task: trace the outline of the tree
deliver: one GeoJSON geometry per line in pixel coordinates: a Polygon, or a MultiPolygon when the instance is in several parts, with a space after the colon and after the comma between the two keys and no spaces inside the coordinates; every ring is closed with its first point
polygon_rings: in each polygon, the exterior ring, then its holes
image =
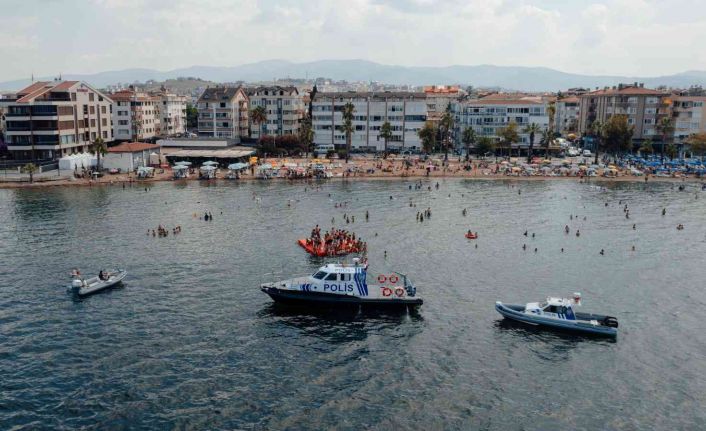
{"type": "Polygon", "coordinates": [[[345,157],[347,163],[350,159],[351,143],[351,138],[354,131],[353,125],[352,123],[354,115],[355,109],[354,105],[350,101],[344,105],[342,114],[343,120],[343,124],[340,129],[345,133],[346,137],[346,150],[345,157]]]}
{"type": "Polygon", "coordinates": [[[451,105],[450,104],[446,106],[446,110],[442,117],[440,121],[440,130],[442,133],[442,140],[444,144],[445,160],[448,160],[448,152],[451,145],[451,135],[454,125],[454,120],[451,109],[451,105]]]}
{"type": "Polygon", "coordinates": [[[527,163],[531,163],[532,153],[535,139],[535,135],[541,131],[540,126],[535,123],[531,123],[522,131],[525,133],[529,133],[529,141],[530,139],[528,151],[527,163]]]}
{"type": "Polygon", "coordinates": [[[198,126],[198,110],[195,106],[191,104],[187,104],[186,110],[187,126],[189,128],[197,128],[198,126]]]}
{"type": "Polygon", "coordinates": [[[38,170],[38,167],[33,163],[29,163],[25,165],[24,165],[22,169],[24,172],[29,174],[30,179],[30,183],[33,183],[33,177],[34,173],[38,170]]]}
{"type": "Polygon", "coordinates": [[[312,126],[310,117],[305,117],[301,124],[298,136],[299,136],[300,145],[304,148],[305,154],[308,159],[309,152],[313,152],[313,148],[314,132],[312,126]]]}
{"type": "Polygon", "coordinates": [[[100,172],[101,168],[101,156],[104,156],[107,152],[107,145],[101,137],[97,137],[94,142],[89,145],[89,152],[97,157],[97,168],[100,172]]]}
{"type": "Polygon", "coordinates": [[[671,143],[666,146],[665,153],[669,158],[671,160],[672,160],[677,157],[678,153],[678,150],[676,146],[672,143],[671,143]]]}
{"type": "Polygon", "coordinates": [[[674,125],[672,119],[669,117],[664,117],[656,124],[656,129],[662,136],[662,140],[660,148],[661,162],[664,162],[665,149],[668,135],[674,131],[674,125]]]}
{"type": "Polygon", "coordinates": [[[603,124],[599,121],[593,121],[588,127],[587,131],[589,136],[595,141],[595,149],[594,147],[595,155],[594,164],[598,164],[599,150],[602,144],[603,128],[603,124]]]}
{"type": "Polygon", "coordinates": [[[686,140],[689,145],[692,153],[698,155],[703,158],[704,154],[706,154],[706,133],[700,133],[696,134],[693,134],[686,140]]]}
{"type": "Polygon", "coordinates": [[[475,147],[476,153],[482,156],[490,152],[494,152],[495,148],[495,141],[489,137],[485,136],[481,136],[478,141],[475,147]]]}
{"type": "Polygon", "coordinates": [[[470,146],[475,144],[477,137],[475,132],[472,127],[467,127],[463,132],[462,137],[462,141],[465,145],[466,151],[466,161],[470,161],[470,146]]]}
{"type": "Polygon", "coordinates": [[[549,157],[549,149],[552,142],[554,138],[554,134],[550,129],[546,128],[542,130],[542,136],[541,141],[543,144],[545,151],[544,157],[547,158],[549,157]]]}
{"type": "Polygon", "coordinates": [[[250,114],[251,120],[254,124],[260,125],[260,131],[259,135],[261,136],[266,133],[262,126],[266,123],[267,119],[267,112],[263,106],[258,106],[252,110],[250,114]]]}
{"type": "Polygon", "coordinates": [[[388,151],[388,141],[393,137],[391,125],[387,119],[382,125],[380,130],[379,137],[384,138],[384,152],[383,157],[387,159],[388,151]]]}
{"type": "Polygon", "coordinates": [[[509,154],[511,154],[512,144],[519,141],[518,125],[514,122],[510,122],[506,127],[503,127],[497,130],[497,134],[500,138],[503,147],[509,148],[509,154]]]}
{"type": "Polygon", "coordinates": [[[652,140],[648,138],[643,141],[639,149],[640,154],[652,154],[654,150],[653,146],[653,142],[652,140]]]}
{"type": "Polygon", "coordinates": [[[422,142],[422,150],[427,154],[431,154],[436,144],[437,131],[433,124],[429,121],[427,121],[422,129],[418,130],[418,135],[422,142]]]}
{"type": "Polygon", "coordinates": [[[630,150],[634,128],[628,124],[628,119],[626,115],[621,114],[619,115],[613,115],[608,119],[603,127],[602,134],[605,150],[607,152],[614,155],[630,150]]]}
{"type": "Polygon", "coordinates": [[[547,108],[547,113],[549,118],[548,127],[552,132],[553,134],[554,132],[554,126],[556,110],[556,106],[554,101],[553,101],[551,102],[550,102],[547,108]]]}

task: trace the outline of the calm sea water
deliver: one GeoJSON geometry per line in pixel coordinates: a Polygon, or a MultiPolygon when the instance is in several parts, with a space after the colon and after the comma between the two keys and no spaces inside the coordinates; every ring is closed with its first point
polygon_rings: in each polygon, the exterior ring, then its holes
{"type": "Polygon", "coordinates": [[[161,183],[143,187],[62,188],[0,191],[0,429],[388,429],[462,430],[619,429],[706,430],[706,290],[706,195],[693,186],[680,193],[669,184],[613,184],[605,191],[577,182],[505,182],[447,180],[422,191],[409,190],[407,181],[331,182],[316,186],[299,183],[161,183]],[[260,282],[313,271],[319,266],[294,243],[316,224],[341,226],[344,211],[356,220],[345,226],[369,241],[371,274],[406,271],[427,302],[413,314],[313,312],[278,308],[257,288],[260,282]],[[621,331],[616,341],[577,337],[532,329],[503,321],[493,308],[495,300],[519,303],[581,291],[585,310],[618,316],[621,331]],[[75,265],[90,273],[104,267],[124,267],[130,272],[123,287],[79,301],[67,294],[68,273],[75,265]],[[145,232],[159,225],[182,225],[181,235],[155,238],[145,232]],[[422,224],[415,221],[415,212],[430,206],[434,215],[422,224]],[[467,241],[462,234],[469,228],[480,233],[479,241],[467,241]],[[211,223],[193,217],[208,210],[215,216],[211,223]],[[334,209],[334,202],[349,201],[347,209],[334,209]],[[620,200],[629,205],[630,219],[626,219],[620,200]]]}

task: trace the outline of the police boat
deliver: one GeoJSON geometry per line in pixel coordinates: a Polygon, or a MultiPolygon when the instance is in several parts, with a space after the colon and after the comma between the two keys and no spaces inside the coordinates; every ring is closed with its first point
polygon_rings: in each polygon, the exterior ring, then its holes
{"type": "Polygon", "coordinates": [[[532,325],[541,326],[580,333],[616,337],[618,326],[617,318],[610,316],[587,313],[575,312],[574,308],[581,305],[581,294],[575,292],[572,299],[550,297],[544,302],[536,302],[520,305],[504,304],[500,301],[496,301],[495,308],[505,318],[532,325]]]}
{"type": "Polygon", "coordinates": [[[416,289],[405,274],[395,272],[388,275],[378,275],[376,279],[379,284],[368,284],[367,277],[367,264],[362,264],[356,257],[352,264],[338,263],[333,263],[322,266],[312,275],[275,282],[261,284],[260,289],[278,303],[311,306],[358,306],[380,308],[398,308],[417,307],[423,304],[423,300],[417,294],[416,289]]]}

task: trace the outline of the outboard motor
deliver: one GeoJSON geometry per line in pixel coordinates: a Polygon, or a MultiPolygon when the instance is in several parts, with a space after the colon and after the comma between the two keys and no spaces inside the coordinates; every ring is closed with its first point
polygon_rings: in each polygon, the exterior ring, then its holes
{"type": "Polygon", "coordinates": [[[83,284],[82,280],[78,278],[74,278],[72,281],[71,285],[73,290],[77,290],[83,286],[83,284]]]}
{"type": "Polygon", "coordinates": [[[606,316],[603,320],[603,325],[609,327],[618,328],[618,322],[617,318],[610,316],[606,316]]]}

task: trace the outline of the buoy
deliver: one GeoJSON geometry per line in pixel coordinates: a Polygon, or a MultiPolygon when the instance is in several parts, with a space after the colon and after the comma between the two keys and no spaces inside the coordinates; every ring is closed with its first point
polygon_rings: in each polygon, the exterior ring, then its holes
{"type": "Polygon", "coordinates": [[[393,274],[394,275],[390,275],[388,279],[389,279],[390,283],[395,284],[399,281],[399,277],[393,274]]]}
{"type": "Polygon", "coordinates": [[[377,279],[379,283],[383,283],[387,280],[386,276],[381,274],[381,275],[378,276],[377,279]]]}
{"type": "Polygon", "coordinates": [[[403,288],[399,287],[395,289],[395,293],[397,297],[401,297],[404,296],[405,290],[403,288]]]}

